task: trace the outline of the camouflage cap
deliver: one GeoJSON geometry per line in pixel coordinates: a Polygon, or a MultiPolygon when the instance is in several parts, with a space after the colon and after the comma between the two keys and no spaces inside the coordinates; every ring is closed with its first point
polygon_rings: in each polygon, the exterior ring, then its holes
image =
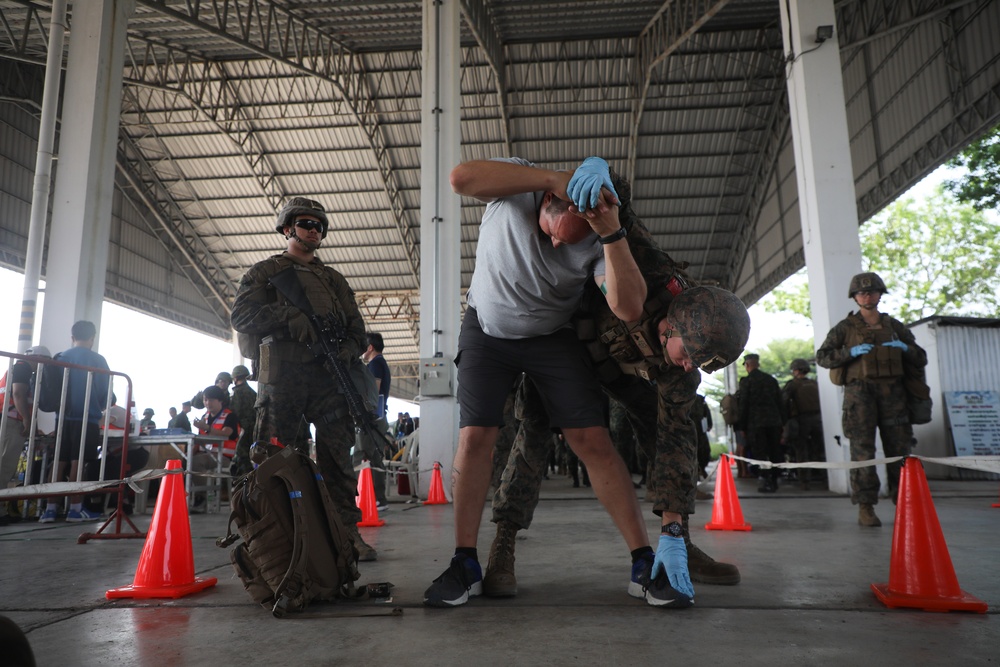
{"type": "Polygon", "coordinates": [[[233,378],[244,377],[249,377],[251,373],[247,367],[243,365],[236,365],[233,369],[231,374],[233,378]]]}
{"type": "Polygon", "coordinates": [[[217,383],[221,381],[230,382],[230,384],[233,380],[231,375],[227,372],[223,371],[218,374],[215,381],[217,383]]]}
{"type": "Polygon", "coordinates": [[[745,305],[735,294],[721,288],[709,286],[698,286],[683,291],[671,301],[666,317],[669,322],[682,338],[686,350],[694,365],[709,373],[723,368],[738,359],[743,351],[749,335],[750,319],[745,305]]]}
{"type": "Polygon", "coordinates": [[[808,373],[811,369],[811,365],[807,360],[800,358],[795,358],[790,364],[790,370],[794,371],[796,370],[808,373]]]}
{"type": "Polygon", "coordinates": [[[328,231],[329,221],[324,208],[319,202],[303,197],[293,197],[287,201],[277,215],[275,230],[283,235],[285,226],[290,224],[297,215],[309,215],[319,219],[322,226],[321,235],[324,239],[328,231]]]}
{"type": "Polygon", "coordinates": [[[865,272],[855,275],[852,279],[849,288],[849,298],[854,298],[855,294],[860,291],[880,291],[883,293],[889,293],[883,281],[879,275],[873,272],[865,272]]]}

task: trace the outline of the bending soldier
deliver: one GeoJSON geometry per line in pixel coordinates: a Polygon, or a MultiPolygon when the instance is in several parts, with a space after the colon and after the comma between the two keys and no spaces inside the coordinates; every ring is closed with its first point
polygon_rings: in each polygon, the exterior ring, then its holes
{"type": "MultiPolygon", "coordinates": [[[[625,406],[640,447],[653,466],[647,493],[664,530],[657,551],[673,545],[670,541],[683,535],[681,554],[667,566],[689,570],[691,581],[712,584],[737,584],[741,576],[734,565],[716,562],[689,541],[686,516],[693,513],[697,478],[697,434],[689,416],[701,378],[700,368],[712,373],[739,358],[749,334],[749,317],[745,307],[733,293],[714,287],[691,287],[678,264],[656,246],[648,231],[629,206],[630,190],[628,183],[616,177],[612,181],[622,203],[620,215],[630,249],[647,284],[648,297],[640,321],[625,324],[615,316],[596,290],[590,294],[588,310],[593,315],[577,323],[597,364],[596,371],[604,392],[625,406]]],[[[493,500],[493,520],[498,526],[482,588],[488,596],[515,596],[514,537],[518,529],[528,529],[536,505],[549,437],[548,419],[531,383],[523,383],[516,407],[521,423],[513,451],[493,500]]]]}
{"type": "MultiPolygon", "coordinates": [[[[833,327],[817,352],[817,364],[831,370],[831,382],[845,387],[842,417],[843,433],[850,441],[851,461],[871,461],[875,455],[875,432],[877,427],[886,457],[908,456],[911,450],[913,433],[909,417],[904,376],[907,372],[924,368],[928,362],[926,352],[916,344],[913,334],[900,321],[879,312],[878,305],[882,295],[887,292],[884,282],[876,273],[868,272],[854,275],[849,286],[849,297],[855,300],[859,308],[833,327]]],[[[859,505],[859,525],[875,527],[882,525],[873,508],[878,501],[879,479],[874,466],[850,470],[852,504],[859,505]]],[[[887,464],[889,493],[895,503],[902,461],[887,464]]]]}

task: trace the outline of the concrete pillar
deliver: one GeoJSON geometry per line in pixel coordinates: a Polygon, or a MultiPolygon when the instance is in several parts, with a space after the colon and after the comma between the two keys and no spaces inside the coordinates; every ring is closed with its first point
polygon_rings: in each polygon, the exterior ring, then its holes
{"type": "Polygon", "coordinates": [[[70,327],[76,320],[87,319],[100,326],[107,261],[115,171],[115,155],[120,115],[122,78],[127,21],[134,8],[134,0],[95,0],[74,3],[68,65],[62,110],[58,171],[55,184],[46,274],[46,294],[40,341],[54,351],[70,347],[70,327]]]}
{"type": "MultiPolygon", "coordinates": [[[[461,215],[460,198],[450,189],[449,172],[461,161],[460,20],[460,0],[423,0],[423,47],[421,153],[421,210],[420,214],[421,286],[420,358],[422,370],[433,364],[450,376],[450,383],[435,381],[433,390],[426,378],[421,381],[420,418],[420,469],[427,469],[436,461],[441,462],[445,494],[451,498],[450,474],[458,437],[458,409],[455,393],[454,359],[456,355],[461,313],[461,278],[460,267],[461,215]]],[[[420,477],[420,494],[426,497],[432,475],[423,473],[420,477]]]]}
{"type": "MultiPolygon", "coordinates": [[[[804,251],[807,268],[816,348],[820,345],[830,329],[849,312],[853,303],[846,298],[850,278],[861,269],[861,259],[855,189],[852,168],[838,37],[836,33],[821,45],[816,42],[817,26],[836,26],[833,0],[789,0],[780,4],[785,54],[795,59],[787,65],[789,75],[787,79],[804,251]]],[[[842,435],[841,424],[842,389],[828,382],[826,370],[818,371],[827,460],[833,462],[850,460],[849,443],[842,435]],[[839,446],[833,436],[841,436],[839,446]]],[[[830,471],[830,490],[845,493],[850,490],[847,471],[830,471]]]]}

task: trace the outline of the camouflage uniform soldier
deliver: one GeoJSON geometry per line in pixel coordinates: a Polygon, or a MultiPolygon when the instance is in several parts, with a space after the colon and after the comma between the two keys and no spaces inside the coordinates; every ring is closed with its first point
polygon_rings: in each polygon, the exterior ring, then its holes
{"type": "MultiPolygon", "coordinates": [[[[794,359],[789,366],[793,376],[782,389],[782,398],[788,417],[785,427],[786,443],[791,447],[797,462],[824,461],[823,432],[818,385],[816,381],[808,377],[810,366],[809,362],[803,359],[794,359]]],[[[800,488],[808,490],[811,471],[807,469],[799,469],[800,488]]]]}
{"type": "Polygon", "coordinates": [[[233,477],[244,475],[253,469],[250,457],[250,446],[255,440],[256,415],[255,406],[257,399],[257,393],[247,383],[250,372],[245,365],[237,365],[232,372],[234,384],[230,408],[236,415],[239,422],[240,432],[232,468],[233,477]]]}
{"type": "MultiPolygon", "coordinates": [[[[886,456],[891,457],[910,455],[913,431],[909,419],[904,376],[909,369],[923,369],[927,363],[927,353],[916,344],[913,334],[899,321],[878,311],[878,303],[887,289],[878,274],[868,272],[853,276],[849,289],[849,298],[853,298],[860,308],[832,328],[817,353],[817,364],[831,370],[831,381],[845,386],[842,420],[844,435],[849,438],[852,461],[873,460],[875,453],[875,430],[878,429],[886,456]]],[[[870,466],[851,470],[851,501],[859,506],[859,524],[866,526],[881,526],[873,510],[878,501],[879,480],[875,468],[870,466]]],[[[889,491],[895,503],[902,461],[887,465],[889,491]]]]}
{"type": "MultiPolygon", "coordinates": [[[[739,381],[739,406],[740,412],[739,427],[746,435],[753,457],[775,463],[785,462],[781,446],[781,431],[785,420],[780,388],[776,379],[759,369],[759,354],[747,354],[744,359],[744,365],[748,374],[739,381]]],[[[762,467],[758,475],[758,491],[768,493],[776,492],[779,469],[775,468],[766,469],[762,467]]]]}
{"type": "MultiPolygon", "coordinates": [[[[648,285],[648,296],[641,321],[627,324],[617,319],[599,294],[592,290],[585,300],[590,317],[581,318],[577,328],[597,362],[596,370],[605,393],[625,407],[640,448],[652,465],[646,493],[664,526],[681,521],[691,581],[733,585],[741,579],[735,566],[716,562],[689,541],[686,517],[694,511],[697,458],[696,432],[688,416],[701,378],[698,367],[710,372],[723,368],[740,356],[749,333],[749,318],[743,305],[732,293],[713,287],[691,287],[681,268],[659,248],[629,205],[630,189],[627,183],[613,176],[621,204],[620,217],[631,252],[648,285]],[[651,415],[657,414],[656,429],[651,428],[651,415]]],[[[527,529],[539,494],[541,457],[548,444],[548,419],[538,395],[532,396],[530,383],[523,383],[519,404],[524,434],[519,434],[500,488],[494,497],[493,520],[498,526],[482,588],[486,595],[515,596],[514,537],[518,529],[527,529]]]]}
{"type": "Polygon", "coordinates": [[[233,329],[260,338],[256,437],[267,444],[274,436],[285,445],[294,443],[303,418],[316,426],[316,461],[345,526],[349,526],[361,560],[375,560],[376,552],[362,541],[355,527],[362,515],[356,504],[356,482],[349,452],[355,441],[355,433],[345,398],[336,381],[310,347],[317,335],[307,315],[288,303],[268,279],[289,267],[294,268],[307,298],[315,313],[320,316],[334,314],[344,327],[346,335],[340,342],[339,356],[344,365],[361,364],[360,355],[367,345],[365,326],[352,290],[343,275],[322,263],[314,254],[327,232],[329,223],[322,205],[306,198],[297,197],[289,200],[278,214],[275,229],[287,239],[287,251],[257,263],[242,278],[231,315],[233,329]]]}

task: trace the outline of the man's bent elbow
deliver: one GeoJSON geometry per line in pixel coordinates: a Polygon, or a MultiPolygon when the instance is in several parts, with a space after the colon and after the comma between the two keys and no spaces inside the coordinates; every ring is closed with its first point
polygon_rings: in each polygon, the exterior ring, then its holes
{"type": "Polygon", "coordinates": [[[454,192],[461,195],[474,196],[471,190],[473,183],[474,176],[473,171],[467,163],[462,163],[455,167],[451,172],[449,178],[451,186],[454,192]]]}

